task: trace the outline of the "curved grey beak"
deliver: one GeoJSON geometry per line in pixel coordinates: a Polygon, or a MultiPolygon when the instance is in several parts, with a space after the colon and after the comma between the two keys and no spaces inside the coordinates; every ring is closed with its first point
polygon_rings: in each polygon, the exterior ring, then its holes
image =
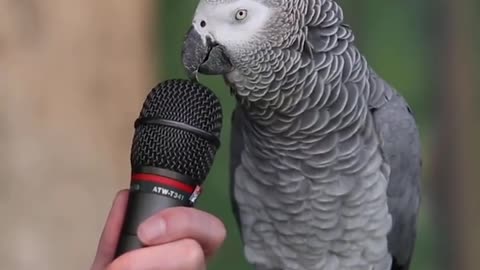
{"type": "Polygon", "coordinates": [[[190,79],[197,80],[198,72],[209,75],[214,75],[225,74],[229,72],[233,69],[229,59],[228,58],[225,53],[224,47],[213,41],[210,37],[206,37],[206,42],[204,42],[201,35],[197,32],[193,26],[192,26],[187,33],[182,50],[182,61],[186,71],[187,75],[190,79]]]}

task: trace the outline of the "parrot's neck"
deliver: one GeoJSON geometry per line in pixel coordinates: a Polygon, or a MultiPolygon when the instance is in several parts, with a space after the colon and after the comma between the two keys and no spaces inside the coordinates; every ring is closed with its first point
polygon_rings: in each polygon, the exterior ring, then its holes
{"type": "Polygon", "coordinates": [[[248,115],[249,119],[260,126],[271,127],[277,124],[294,123],[296,119],[300,119],[312,113],[319,114],[329,114],[331,110],[338,110],[337,106],[346,106],[338,102],[353,103],[361,96],[367,104],[371,94],[367,86],[371,83],[373,73],[364,59],[355,46],[350,45],[343,54],[335,55],[326,53],[314,55],[313,59],[297,51],[285,51],[278,54],[279,59],[291,59],[284,69],[277,66],[277,62],[270,63],[270,67],[258,72],[243,72],[239,70],[233,72],[227,76],[227,81],[231,86],[238,103],[248,115]]]}
{"type": "MultiPolygon", "coordinates": [[[[226,75],[226,80],[230,85],[237,100],[252,122],[267,129],[279,125],[290,124],[298,128],[299,123],[294,123],[302,119],[304,125],[308,125],[304,119],[315,114],[324,117],[339,109],[338,107],[357,102],[358,98],[363,99],[365,109],[371,103],[371,99],[377,92],[371,90],[370,84],[374,82],[376,76],[365,59],[354,44],[354,35],[349,26],[344,24],[342,9],[333,1],[328,1],[329,5],[325,4],[320,12],[327,14],[333,13],[337,16],[309,16],[311,27],[303,27],[281,47],[268,47],[268,43],[258,47],[255,51],[236,59],[242,59],[234,66],[238,67],[234,71],[226,75]]],[[[310,6],[319,4],[318,0],[305,1],[310,6]]],[[[317,10],[311,7],[307,10],[317,10]]]]}
{"type": "Polygon", "coordinates": [[[365,59],[360,53],[353,43],[354,35],[349,26],[343,23],[343,11],[334,1],[327,0],[328,4],[322,4],[317,0],[303,0],[303,13],[311,11],[320,12],[320,14],[307,14],[309,19],[304,26],[298,26],[298,30],[280,46],[263,44],[247,54],[236,58],[238,62],[234,63],[236,69],[225,76],[227,82],[231,87],[239,103],[249,115],[250,119],[259,125],[270,126],[276,121],[285,122],[290,122],[313,109],[316,111],[323,110],[327,111],[343,91],[349,91],[346,85],[360,89],[361,94],[369,95],[364,90],[368,80],[370,70],[365,59]],[[321,9],[312,8],[319,4],[323,5],[321,9]]]}

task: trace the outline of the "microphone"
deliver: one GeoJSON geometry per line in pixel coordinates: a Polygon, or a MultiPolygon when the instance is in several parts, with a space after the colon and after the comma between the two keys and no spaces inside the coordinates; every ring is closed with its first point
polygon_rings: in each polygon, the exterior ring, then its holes
{"type": "Polygon", "coordinates": [[[137,228],[145,220],[159,211],[171,207],[193,207],[195,202],[201,191],[201,186],[209,172],[220,144],[220,136],[222,125],[222,110],[219,100],[212,91],[197,82],[177,79],[163,82],[158,85],[150,92],[145,101],[139,117],[135,122],[135,133],[133,137],[131,152],[131,165],[132,173],[128,204],[115,257],[119,257],[126,252],[144,247],[137,236],[137,228]]]}

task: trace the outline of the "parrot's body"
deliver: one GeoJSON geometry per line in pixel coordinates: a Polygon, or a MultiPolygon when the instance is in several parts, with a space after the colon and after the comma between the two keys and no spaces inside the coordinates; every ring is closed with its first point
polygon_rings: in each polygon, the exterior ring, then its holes
{"type": "MultiPolygon", "coordinates": [[[[259,270],[408,270],[415,242],[417,216],[420,202],[420,181],[421,161],[419,135],[410,108],[402,97],[374,72],[354,45],[352,31],[344,24],[341,8],[330,0],[205,0],[200,2],[194,23],[206,22],[207,26],[195,28],[195,34],[204,37],[203,45],[210,48],[199,69],[208,74],[223,74],[239,103],[232,118],[231,161],[232,196],[235,214],[239,223],[247,260],[259,270]],[[233,6],[238,21],[239,11],[262,14],[236,35],[235,28],[227,28],[236,38],[221,39],[222,30],[217,28],[205,34],[208,23],[221,17],[214,8],[233,6]],[[236,47],[231,44],[247,37],[248,41],[236,47]],[[261,30],[251,32],[256,24],[262,25],[261,30]]],[[[187,39],[184,60],[188,70],[188,44],[193,41],[187,39]]]]}

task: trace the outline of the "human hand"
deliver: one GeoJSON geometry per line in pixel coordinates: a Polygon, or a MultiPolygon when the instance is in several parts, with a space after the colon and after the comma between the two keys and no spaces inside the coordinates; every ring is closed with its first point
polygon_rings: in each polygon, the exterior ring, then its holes
{"type": "Polygon", "coordinates": [[[95,258],[90,270],[206,270],[206,263],[218,250],[224,242],[226,235],[225,227],[219,219],[208,213],[192,208],[179,207],[166,209],[146,220],[138,229],[138,236],[146,247],[126,253],[114,260],[114,256],[126,209],[129,191],[125,190],[118,193],[114,201],[101,236],[95,258]]]}

